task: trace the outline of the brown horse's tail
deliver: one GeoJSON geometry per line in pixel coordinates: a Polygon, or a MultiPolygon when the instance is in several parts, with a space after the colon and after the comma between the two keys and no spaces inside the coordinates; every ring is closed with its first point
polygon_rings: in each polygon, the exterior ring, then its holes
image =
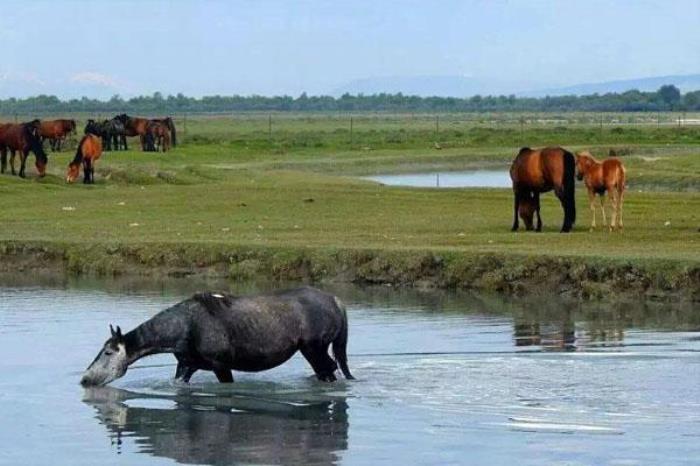
{"type": "Polygon", "coordinates": [[[69,165],[78,165],[82,163],[84,157],[83,150],[83,146],[85,142],[88,138],[89,137],[86,133],[86,135],[82,137],[78,145],[76,152],[76,154],[73,160],[69,165]]]}
{"type": "Polygon", "coordinates": [[[576,220],[575,191],[575,169],[576,163],[574,155],[568,151],[564,151],[564,163],[563,192],[563,202],[565,214],[564,223],[562,229],[563,232],[570,232],[576,220]]]}

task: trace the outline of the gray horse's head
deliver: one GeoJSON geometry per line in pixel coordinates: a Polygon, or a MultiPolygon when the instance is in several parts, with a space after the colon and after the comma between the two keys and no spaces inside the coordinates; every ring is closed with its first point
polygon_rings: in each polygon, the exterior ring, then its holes
{"type": "Polygon", "coordinates": [[[119,325],[114,330],[110,324],[111,337],[105,343],[96,357],[86,370],[83,375],[80,382],[83,386],[105,385],[121,377],[126,373],[128,365],[128,358],[124,339],[119,325]]]}

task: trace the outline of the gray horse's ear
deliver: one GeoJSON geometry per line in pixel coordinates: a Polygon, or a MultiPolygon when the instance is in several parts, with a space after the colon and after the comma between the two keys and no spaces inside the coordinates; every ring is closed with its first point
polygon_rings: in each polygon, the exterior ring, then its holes
{"type": "Polygon", "coordinates": [[[111,337],[113,337],[117,334],[116,333],[112,325],[110,323],[109,327],[110,329],[111,337]]]}

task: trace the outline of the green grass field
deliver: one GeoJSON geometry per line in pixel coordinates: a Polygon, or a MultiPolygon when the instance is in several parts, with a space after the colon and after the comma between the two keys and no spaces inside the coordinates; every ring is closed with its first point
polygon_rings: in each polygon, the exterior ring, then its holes
{"type": "Polygon", "coordinates": [[[118,244],[139,247],[154,243],[225,250],[245,248],[320,251],[384,251],[408,257],[428,251],[456,256],[491,254],[510,257],[548,257],[579,258],[589,263],[628,262],[635,264],[663,264],[696,269],[700,262],[700,129],[650,126],[618,129],[581,125],[559,128],[482,128],[443,129],[438,134],[423,126],[405,129],[374,123],[372,131],[354,126],[351,146],[348,132],[334,130],[331,123],[299,115],[286,117],[284,129],[279,128],[270,141],[265,116],[247,119],[202,118],[188,121],[186,133],[181,130],[182,145],[170,153],[109,152],[97,163],[96,186],[66,185],[63,181],[64,170],[73,153],[51,154],[48,177],[23,179],[1,175],[0,242],[97,246],[118,244]],[[507,168],[519,145],[533,145],[556,144],[575,150],[585,147],[602,156],[612,147],[620,153],[628,170],[629,187],[624,208],[625,231],[612,233],[600,230],[589,234],[590,213],[582,186],[577,193],[578,220],[574,234],[558,234],[563,214],[552,194],[543,196],[544,233],[511,233],[512,195],[509,189],[429,189],[388,187],[357,179],[354,175],[473,168],[507,168]]]}

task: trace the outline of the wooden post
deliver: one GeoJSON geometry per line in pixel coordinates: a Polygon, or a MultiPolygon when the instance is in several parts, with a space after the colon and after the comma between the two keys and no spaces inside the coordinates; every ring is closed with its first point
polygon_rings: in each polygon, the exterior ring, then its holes
{"type": "Polygon", "coordinates": [[[354,144],[353,125],[353,118],[351,115],[350,120],[350,148],[352,149],[354,144]]]}
{"type": "Polygon", "coordinates": [[[14,115],[14,123],[18,123],[18,116],[16,112],[14,115]]]}
{"type": "Polygon", "coordinates": [[[268,119],[268,138],[270,145],[272,142],[272,118],[271,114],[269,114],[268,119]]]}
{"type": "Polygon", "coordinates": [[[524,133],[524,117],[521,116],[520,119],[520,127],[521,137],[524,133]]]}
{"type": "Polygon", "coordinates": [[[182,142],[183,140],[184,142],[187,131],[187,115],[185,112],[183,115],[183,133],[182,142]]]}
{"type": "Polygon", "coordinates": [[[436,124],[435,135],[436,141],[438,140],[439,130],[439,115],[436,115],[436,124]]]}

